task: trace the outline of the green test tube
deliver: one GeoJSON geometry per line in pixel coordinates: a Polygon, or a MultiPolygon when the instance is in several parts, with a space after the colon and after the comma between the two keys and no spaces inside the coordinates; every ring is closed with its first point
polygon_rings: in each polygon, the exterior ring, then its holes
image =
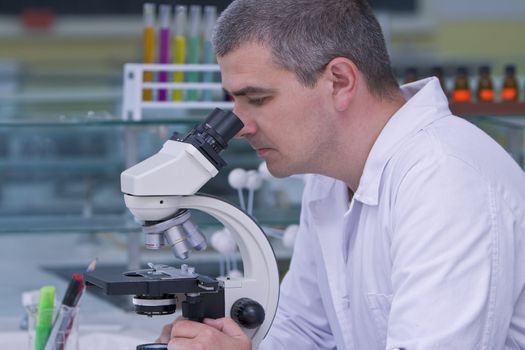
{"type": "MultiPolygon", "coordinates": [[[[201,22],[202,16],[201,14],[202,8],[199,4],[190,6],[189,29],[189,37],[188,64],[199,64],[201,56],[201,47],[202,43],[201,36],[201,22]]],[[[189,82],[199,82],[199,72],[189,71],[187,76],[189,82]]],[[[188,92],[188,100],[193,101],[198,100],[198,91],[191,88],[188,92]]]]}
{"type": "Polygon", "coordinates": [[[50,285],[40,288],[39,300],[37,313],[37,317],[35,327],[35,350],[43,350],[45,346],[50,332],[52,327],[53,319],[53,314],[55,294],[55,287],[50,285]]]}

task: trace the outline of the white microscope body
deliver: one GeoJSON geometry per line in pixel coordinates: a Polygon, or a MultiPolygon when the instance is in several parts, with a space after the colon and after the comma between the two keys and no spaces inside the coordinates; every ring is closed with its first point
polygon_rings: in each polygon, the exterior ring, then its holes
{"type": "Polygon", "coordinates": [[[183,139],[168,140],[158,153],[126,170],[121,175],[121,189],[124,194],[126,206],[136,218],[145,221],[146,245],[151,248],[158,248],[167,242],[178,257],[187,258],[188,243],[199,250],[206,246],[195,226],[186,221],[184,216],[188,209],[200,210],[212,216],[220,222],[230,231],[238,246],[244,267],[244,277],[239,279],[221,278],[217,280],[224,289],[224,315],[235,319],[251,338],[255,349],[269,330],[277,308],[279,289],[278,269],[273,251],[264,232],[253,219],[240,209],[218,198],[195,194],[205,183],[217,174],[220,167],[225,164],[217,155],[226,146],[226,142],[242,128],[242,124],[233,113],[225,113],[216,109],[205,122],[191,132],[200,143],[195,142],[188,135],[183,139]],[[264,310],[264,320],[259,325],[243,324],[243,315],[239,316],[239,299],[247,298],[259,304],[264,310]],[[191,242],[191,233],[196,233],[196,242],[191,242]]]}

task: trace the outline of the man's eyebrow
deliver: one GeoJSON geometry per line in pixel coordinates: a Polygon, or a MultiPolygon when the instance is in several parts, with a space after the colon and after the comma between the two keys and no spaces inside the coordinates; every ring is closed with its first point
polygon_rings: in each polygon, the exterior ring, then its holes
{"type": "Polygon", "coordinates": [[[250,86],[248,86],[241,89],[231,92],[227,91],[230,95],[235,96],[244,96],[250,94],[272,93],[276,91],[275,89],[258,87],[250,86]]]}

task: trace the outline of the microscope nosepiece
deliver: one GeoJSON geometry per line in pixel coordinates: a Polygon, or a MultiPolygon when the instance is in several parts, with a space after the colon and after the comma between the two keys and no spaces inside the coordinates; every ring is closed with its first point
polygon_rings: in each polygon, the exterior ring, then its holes
{"type": "Polygon", "coordinates": [[[191,213],[186,209],[181,209],[171,218],[165,221],[157,222],[146,222],[142,229],[145,236],[145,244],[148,249],[159,249],[166,245],[170,246],[175,256],[180,259],[188,259],[191,249],[199,250],[203,250],[207,248],[207,242],[205,236],[191,220],[191,213]]]}

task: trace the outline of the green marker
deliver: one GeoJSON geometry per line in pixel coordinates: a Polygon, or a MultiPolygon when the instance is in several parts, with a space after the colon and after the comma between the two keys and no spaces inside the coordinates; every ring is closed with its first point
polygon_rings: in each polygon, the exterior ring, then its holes
{"type": "Polygon", "coordinates": [[[43,350],[52,327],[53,310],[54,306],[55,292],[55,286],[45,286],[40,289],[40,293],[39,300],[36,323],[35,328],[35,350],[43,350]]]}

